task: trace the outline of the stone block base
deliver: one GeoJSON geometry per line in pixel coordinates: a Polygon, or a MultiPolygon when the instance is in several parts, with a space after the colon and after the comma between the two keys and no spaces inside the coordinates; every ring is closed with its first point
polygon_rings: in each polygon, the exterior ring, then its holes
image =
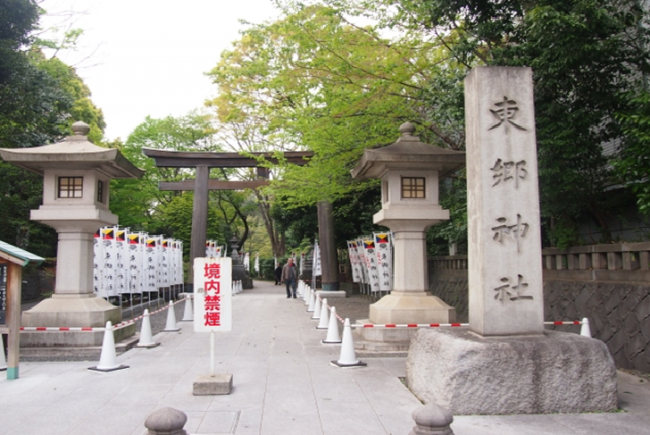
{"type": "Polygon", "coordinates": [[[385,296],[375,303],[370,305],[369,312],[370,321],[376,324],[401,324],[418,323],[422,324],[435,323],[448,323],[455,322],[455,308],[448,305],[438,297],[423,292],[410,292],[392,291],[391,294],[385,296]]]}
{"type": "Polygon", "coordinates": [[[231,393],[233,377],[232,374],[216,374],[215,376],[205,375],[198,376],[195,380],[193,386],[193,395],[227,395],[231,393]]]}
{"type": "Polygon", "coordinates": [[[331,299],[336,298],[346,298],[347,296],[346,292],[341,290],[319,290],[315,293],[321,296],[321,298],[331,299]]]}
{"type": "Polygon", "coordinates": [[[601,341],[574,334],[550,331],[538,336],[482,338],[464,328],[460,330],[419,330],[411,343],[406,365],[407,385],[416,396],[425,403],[434,402],[448,409],[455,415],[468,415],[569,413],[613,411],[617,409],[617,382],[615,365],[607,347],[601,341]]]}
{"type": "MultiPolygon", "coordinates": [[[[88,295],[55,295],[51,298],[42,301],[30,309],[22,313],[21,322],[22,326],[35,327],[104,327],[107,321],[111,321],[114,326],[120,322],[122,318],[121,308],[113,305],[103,299],[92,294],[88,295]]],[[[104,331],[84,332],[49,332],[21,332],[21,347],[71,347],[102,346],[104,331]]],[[[114,331],[115,343],[135,335],[135,324],[114,331]]]]}

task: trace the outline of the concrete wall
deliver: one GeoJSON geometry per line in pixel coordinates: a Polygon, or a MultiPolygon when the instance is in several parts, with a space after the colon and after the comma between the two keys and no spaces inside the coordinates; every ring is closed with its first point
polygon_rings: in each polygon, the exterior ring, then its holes
{"type": "MultiPolygon", "coordinates": [[[[650,243],[595,245],[564,250],[550,249],[543,250],[544,276],[544,303],[545,321],[576,320],[587,316],[591,324],[592,335],[606,343],[619,368],[634,369],[650,374],[650,255],[650,243]]],[[[467,256],[435,257],[429,259],[430,289],[432,293],[456,308],[459,321],[467,322],[467,256]]],[[[579,327],[561,327],[557,329],[577,332],[579,327]]]]}

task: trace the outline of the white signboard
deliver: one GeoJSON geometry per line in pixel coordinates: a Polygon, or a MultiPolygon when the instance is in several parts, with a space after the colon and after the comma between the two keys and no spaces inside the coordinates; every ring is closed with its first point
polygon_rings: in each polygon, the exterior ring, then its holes
{"type": "Polygon", "coordinates": [[[232,327],[232,258],[226,257],[224,258],[195,258],[194,263],[194,330],[198,332],[221,331],[230,331],[232,327]]]}

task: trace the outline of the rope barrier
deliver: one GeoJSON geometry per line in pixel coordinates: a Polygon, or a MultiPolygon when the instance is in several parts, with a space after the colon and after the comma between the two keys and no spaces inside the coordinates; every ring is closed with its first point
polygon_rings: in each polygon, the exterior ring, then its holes
{"type": "MultiPolygon", "coordinates": [[[[352,324],[350,328],[426,328],[449,327],[465,327],[469,326],[469,323],[445,323],[443,324],[435,323],[429,324],[352,324]]],[[[582,321],[577,320],[575,321],[546,321],[542,323],[545,325],[583,325],[582,321]]],[[[345,323],[343,318],[335,311],[336,318],[343,324],[345,323]]],[[[321,294],[316,293],[317,298],[322,301],[321,294]]],[[[332,312],[332,307],[326,304],[327,308],[332,312]]]]}
{"type": "MultiPolygon", "coordinates": [[[[21,327],[19,331],[32,332],[93,332],[106,331],[106,327],[21,327]]],[[[111,329],[116,330],[121,329],[135,323],[140,319],[144,318],[144,314],[131,319],[117,324],[111,329]]],[[[165,306],[155,311],[149,313],[149,315],[153,315],[169,309],[170,304],[165,306]]],[[[172,302],[172,306],[185,301],[185,297],[175,302],[172,302]]]]}

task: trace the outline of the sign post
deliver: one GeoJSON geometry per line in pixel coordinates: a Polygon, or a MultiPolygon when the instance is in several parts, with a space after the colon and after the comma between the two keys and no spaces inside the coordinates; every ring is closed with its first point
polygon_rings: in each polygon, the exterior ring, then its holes
{"type": "Polygon", "coordinates": [[[210,332],[210,371],[209,376],[199,376],[194,383],[193,395],[206,395],[229,394],[232,386],[232,374],[215,375],[215,332],[226,332],[232,330],[232,259],[228,257],[215,258],[196,257],[194,261],[194,331],[199,332],[210,332]]]}

